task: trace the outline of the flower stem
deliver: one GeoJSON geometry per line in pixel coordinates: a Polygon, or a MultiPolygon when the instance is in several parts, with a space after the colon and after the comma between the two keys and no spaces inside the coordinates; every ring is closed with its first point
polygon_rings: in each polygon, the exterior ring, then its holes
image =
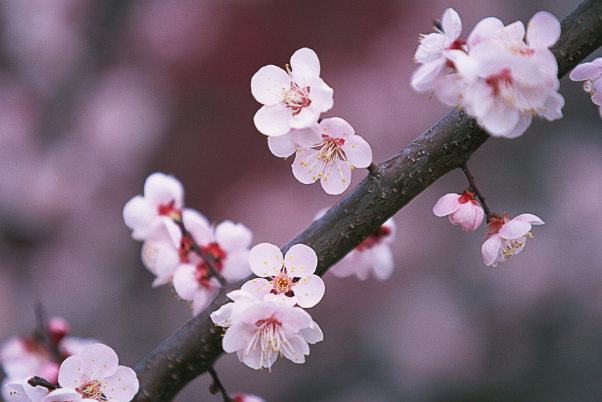
{"type": "Polygon", "coordinates": [[[43,378],[36,376],[33,377],[27,381],[29,385],[34,386],[32,387],[40,386],[46,388],[51,391],[58,389],[61,386],[57,386],[49,382],[43,378]]]}
{"type": "Polygon", "coordinates": [[[231,402],[235,400],[229,396],[226,391],[218,377],[216,372],[213,367],[214,366],[210,366],[207,371],[211,375],[213,382],[210,387],[210,390],[211,394],[215,394],[219,391],[221,393],[224,399],[224,402],[231,402]]]}
{"type": "Polygon", "coordinates": [[[491,211],[485,202],[485,198],[480,191],[477,186],[474,180],[474,176],[470,172],[466,163],[467,162],[463,162],[461,166],[464,173],[469,182],[470,190],[475,192],[474,193],[477,195],[487,217],[487,221],[493,215],[491,211]]]}

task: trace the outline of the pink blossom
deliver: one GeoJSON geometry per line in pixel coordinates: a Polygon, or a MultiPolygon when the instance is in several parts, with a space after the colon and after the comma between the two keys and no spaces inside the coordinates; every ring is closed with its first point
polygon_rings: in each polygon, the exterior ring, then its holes
{"type": "Polygon", "coordinates": [[[20,380],[14,380],[4,383],[3,381],[3,397],[6,402],[41,402],[44,397],[48,395],[49,389],[39,386],[33,386],[28,383],[34,376],[30,376],[20,380]]]}
{"type": "Polygon", "coordinates": [[[314,273],[317,266],[317,256],[312,248],[303,244],[293,245],[284,256],[277,246],[267,243],[261,243],[252,248],[249,254],[249,262],[253,273],[261,277],[247,282],[240,288],[251,294],[256,298],[262,300],[263,296],[271,293],[285,299],[290,298],[304,308],[314,307],[322,298],[325,291],[324,281],[314,273]]]}
{"type": "Polygon", "coordinates": [[[86,400],[126,402],[131,401],[138,391],[139,384],[135,371],[128,367],[118,365],[118,355],[109,347],[99,343],[95,343],[84,348],[79,354],[69,357],[61,364],[58,381],[61,388],[51,391],[48,395],[41,399],[42,402],[63,401],[75,401],[86,400]]]}
{"type": "Polygon", "coordinates": [[[244,394],[238,393],[233,396],[233,402],[266,402],[264,399],[258,396],[249,394],[244,394]]]}
{"type": "Polygon", "coordinates": [[[481,250],[484,265],[496,267],[499,261],[505,262],[506,259],[519,253],[524,250],[528,237],[533,237],[530,231],[533,225],[541,225],[545,223],[537,216],[530,214],[522,214],[511,220],[505,212],[501,218],[496,215],[489,223],[489,233],[485,233],[485,236],[491,236],[483,244],[481,250]]]}
{"type": "Polygon", "coordinates": [[[367,238],[340,261],[328,270],[338,277],[343,277],[354,275],[360,280],[366,280],[371,273],[377,279],[381,281],[388,279],[392,274],[394,267],[394,259],[390,244],[391,244],[395,237],[396,226],[393,218],[390,218],[374,233],[367,238]]]}
{"type": "Polygon", "coordinates": [[[181,183],[173,177],[162,173],[157,172],[150,175],[147,179],[144,185],[144,196],[138,195],[127,202],[123,210],[123,216],[125,223],[132,231],[132,239],[143,241],[152,236],[165,224],[164,218],[179,220],[181,215],[181,211],[183,207],[184,189],[181,183]]]}
{"type": "Polygon", "coordinates": [[[296,51],[291,58],[291,68],[286,71],[274,65],[263,66],[251,79],[251,91],[256,100],[264,105],[255,115],[254,120],[257,129],[262,133],[269,136],[279,136],[287,134],[291,129],[298,129],[308,127],[317,121],[321,113],[328,111],[333,105],[333,91],[320,77],[320,65],[319,60],[315,52],[308,48],[303,48],[296,51]]]}
{"type": "Polygon", "coordinates": [[[441,29],[434,33],[421,37],[419,46],[415,55],[415,60],[422,64],[413,74],[411,80],[411,85],[416,91],[423,92],[436,90],[438,81],[446,75],[455,72],[452,62],[444,54],[445,50],[464,49],[464,41],[458,40],[462,29],[462,25],[461,20],[457,12],[451,8],[447,8],[444,13],[441,22],[441,29]]]}
{"type": "Polygon", "coordinates": [[[306,131],[299,135],[295,136],[293,140],[299,145],[292,167],[294,176],[302,183],[310,184],[320,179],[322,186],[326,193],[335,195],[344,192],[350,184],[351,172],[355,167],[366,168],[372,163],[372,151],[369,144],[362,138],[355,134],[353,127],[339,116],[322,120],[310,134],[306,131]]]}
{"type": "Polygon", "coordinates": [[[455,225],[461,225],[464,231],[475,230],[480,226],[484,216],[484,212],[482,208],[472,192],[465,190],[462,195],[451,193],[445,195],[439,199],[433,208],[433,213],[439,217],[449,215],[450,222],[455,225]]]}
{"type": "Polygon", "coordinates": [[[238,316],[227,329],[222,341],[224,351],[228,353],[236,352],[239,360],[251,368],[258,369],[265,367],[271,370],[272,365],[280,354],[295,363],[303,363],[309,352],[309,343],[316,343],[324,338],[321,330],[308,313],[301,308],[293,306],[294,301],[284,300],[272,294],[267,294],[262,301],[257,300],[246,307],[238,316]]]}
{"type": "Polygon", "coordinates": [[[245,225],[227,220],[213,227],[203,215],[191,209],[184,209],[182,216],[182,222],[188,233],[187,236],[182,237],[178,246],[179,262],[174,270],[173,279],[173,284],[178,296],[185,300],[192,301],[193,314],[196,315],[210,303],[220,286],[219,282],[214,276],[206,263],[192,248],[194,241],[208,257],[212,259],[218,274],[228,281],[236,281],[252,273],[248,261],[250,244],[252,240],[252,233],[245,225]]]}
{"type": "Polygon", "coordinates": [[[602,58],[598,58],[590,62],[583,63],[574,68],[570,75],[570,79],[574,81],[584,81],[584,87],[585,91],[589,92],[593,103],[600,106],[600,114],[602,117],[602,78],[602,58]]]}

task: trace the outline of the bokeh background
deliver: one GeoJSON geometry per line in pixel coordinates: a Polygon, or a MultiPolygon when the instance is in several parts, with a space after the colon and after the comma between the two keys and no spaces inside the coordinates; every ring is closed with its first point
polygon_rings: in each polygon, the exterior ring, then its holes
{"type": "MultiPolygon", "coordinates": [[[[245,224],[254,232],[254,244],[267,241],[281,246],[309,225],[318,209],[334,204],[342,197],[325,195],[318,184],[304,186],[293,178],[289,163],[270,155],[265,137],[255,130],[252,119],[259,105],[250,94],[250,78],[263,64],[285,65],[298,47],[309,46],[319,54],[324,81],[335,90],[335,107],[323,117],[342,116],[373,146],[375,163],[386,161],[450,110],[427,95],[413,93],[409,85],[418,34],[432,32],[432,22],[449,6],[460,12],[464,25],[463,38],[482,17],[497,16],[507,23],[527,19],[543,8],[563,19],[579,1],[437,0],[412,1],[390,0],[142,0],[12,0],[0,2],[0,341],[34,330],[34,303],[39,299],[49,315],[59,315],[70,321],[74,335],[98,338],[118,351],[122,364],[132,365],[192,317],[188,306],[176,300],[168,287],[151,289],[152,276],[139,261],[140,244],[132,240],[120,214],[126,201],[141,192],[145,178],[155,170],[173,174],[185,184],[187,206],[198,209],[215,223],[228,218],[245,224]]],[[[325,332],[325,341],[312,346],[306,363],[299,366],[281,358],[270,371],[254,371],[227,354],[215,366],[228,390],[255,393],[270,401],[598,401],[602,386],[602,120],[580,84],[564,79],[560,90],[566,100],[563,119],[555,123],[536,121],[525,135],[513,141],[490,139],[471,159],[470,166],[492,209],[514,216],[526,212],[537,214],[547,223],[534,229],[527,251],[494,268],[484,266],[479,254],[486,226],[470,234],[432,214],[432,206],[443,193],[460,192],[467,186],[460,170],[439,180],[395,216],[399,232],[393,246],[397,267],[390,281],[339,279],[326,274],[326,298],[309,311],[325,332]]],[[[177,396],[176,401],[220,401],[206,391],[210,380],[203,375],[177,396]]],[[[352,187],[366,174],[357,169],[352,187]]]]}

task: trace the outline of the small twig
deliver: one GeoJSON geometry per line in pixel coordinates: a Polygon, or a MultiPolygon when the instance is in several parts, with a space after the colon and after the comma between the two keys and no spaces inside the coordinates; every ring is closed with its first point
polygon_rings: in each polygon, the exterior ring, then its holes
{"type": "Polygon", "coordinates": [[[212,394],[216,394],[217,392],[221,392],[223,399],[224,397],[224,402],[231,402],[235,400],[229,396],[226,391],[218,377],[217,374],[214,369],[212,365],[211,367],[208,368],[208,372],[212,378],[213,382],[210,387],[210,391],[212,394]]]}
{"type": "Polygon", "coordinates": [[[29,385],[34,386],[32,387],[40,386],[46,388],[51,391],[58,389],[61,386],[57,386],[49,382],[43,378],[36,376],[33,377],[27,381],[29,385]]]}
{"type": "Polygon", "coordinates": [[[463,162],[461,166],[463,171],[469,182],[470,187],[476,194],[480,201],[488,220],[492,215],[492,213],[485,202],[485,198],[480,191],[477,186],[472,175],[469,170],[466,162],[463,162]]]}

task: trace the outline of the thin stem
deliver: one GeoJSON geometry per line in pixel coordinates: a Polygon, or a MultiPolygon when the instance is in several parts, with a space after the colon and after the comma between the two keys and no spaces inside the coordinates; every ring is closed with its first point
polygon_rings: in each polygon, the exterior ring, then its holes
{"type": "Polygon", "coordinates": [[[35,376],[28,380],[28,384],[34,387],[39,386],[46,388],[51,391],[58,389],[61,386],[57,386],[49,382],[43,378],[36,376],[35,376]]]}
{"type": "Polygon", "coordinates": [[[492,216],[492,213],[485,202],[485,198],[480,191],[477,186],[474,180],[474,176],[470,172],[466,162],[463,162],[461,166],[463,171],[469,182],[470,187],[476,194],[479,199],[481,204],[488,219],[492,216]]]}
{"type": "Polygon", "coordinates": [[[224,398],[224,402],[231,402],[235,400],[229,396],[226,391],[218,377],[217,373],[216,372],[213,367],[214,366],[212,366],[208,368],[208,372],[212,378],[213,382],[211,386],[210,387],[210,392],[213,394],[219,392],[221,393],[223,398],[224,398]]]}

